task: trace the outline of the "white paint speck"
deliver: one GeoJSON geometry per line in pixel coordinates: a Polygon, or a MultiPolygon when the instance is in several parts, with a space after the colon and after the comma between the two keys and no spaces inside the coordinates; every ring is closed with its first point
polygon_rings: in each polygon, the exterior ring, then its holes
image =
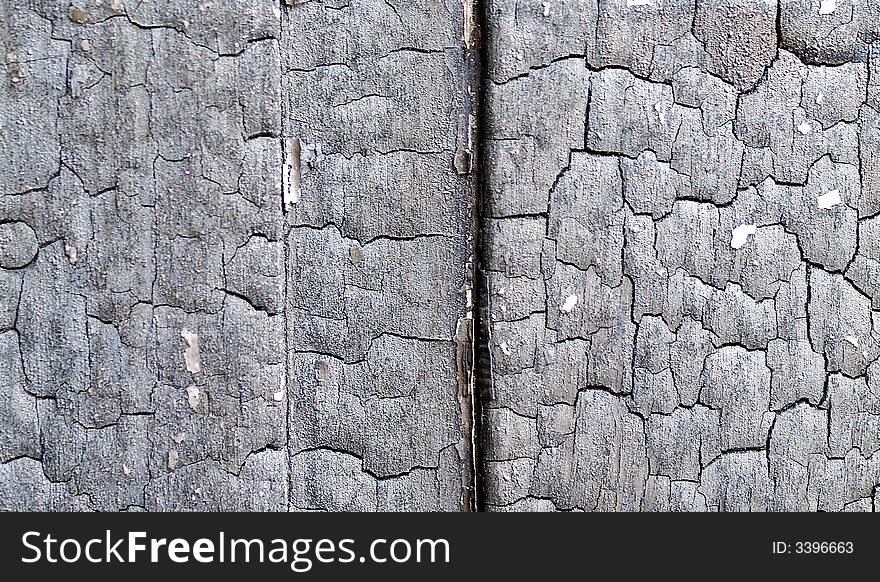
{"type": "Polygon", "coordinates": [[[506,342],[502,341],[499,345],[499,347],[503,353],[508,357],[511,353],[509,346],[506,342]]]}
{"type": "Polygon", "coordinates": [[[651,5],[653,4],[653,0],[627,0],[627,7],[629,7],[651,5]]]}
{"type": "Polygon", "coordinates": [[[273,13],[275,16],[275,17],[280,19],[281,15],[281,13],[280,9],[276,6],[277,7],[273,7],[273,13]]]}
{"type": "Polygon", "coordinates": [[[821,104],[824,100],[824,96],[823,93],[819,92],[816,97],[815,99],[815,103],[817,104],[821,104]]]}
{"type": "Polygon", "coordinates": [[[64,248],[66,256],[71,264],[75,264],[78,259],[78,255],[76,247],[69,245],[65,244],[64,248]]]}
{"type": "Polygon", "coordinates": [[[550,4],[547,2],[542,2],[543,12],[543,16],[547,17],[548,16],[550,15],[550,4]]]}
{"type": "Polygon", "coordinates": [[[299,204],[301,197],[302,155],[302,144],[298,138],[286,138],[284,144],[284,166],[282,176],[282,182],[283,202],[286,208],[290,205],[299,204]]]}
{"type": "Polygon", "coordinates": [[[828,15],[833,13],[836,9],[836,0],[820,0],[819,15],[828,15]]]}
{"type": "Polygon", "coordinates": [[[575,294],[573,294],[568,296],[562,306],[560,307],[560,311],[564,313],[570,313],[577,304],[580,298],[575,294]]]}
{"type": "Polygon", "coordinates": [[[749,236],[754,236],[756,233],[756,225],[749,224],[745,224],[737,227],[733,230],[731,240],[731,248],[738,249],[745,245],[749,236]]]}
{"type": "Polygon", "coordinates": [[[187,396],[187,400],[192,409],[196,410],[200,402],[200,389],[196,386],[192,385],[186,388],[187,396]]]}
{"type": "Polygon", "coordinates": [[[799,125],[797,129],[800,133],[805,135],[811,132],[812,128],[812,126],[807,122],[803,122],[803,123],[799,125]]]}
{"type": "Polygon", "coordinates": [[[281,390],[273,393],[273,397],[274,401],[279,402],[283,400],[284,396],[284,392],[285,391],[281,390]]]}
{"type": "Polygon", "coordinates": [[[857,337],[856,336],[848,335],[849,336],[845,336],[844,340],[851,344],[853,346],[857,348],[859,347],[859,341],[857,337]]]}
{"type": "Polygon", "coordinates": [[[125,476],[129,476],[131,472],[130,468],[125,464],[123,464],[123,472],[125,476]]]}
{"type": "Polygon", "coordinates": [[[654,109],[657,113],[659,118],[661,124],[666,122],[665,121],[666,114],[662,107],[662,102],[658,102],[654,105],[654,109]]]}
{"type": "Polygon", "coordinates": [[[200,360],[198,335],[185,329],[182,329],[181,336],[187,344],[184,354],[184,358],[187,371],[191,373],[198,373],[200,370],[200,360]]]}
{"type": "Polygon", "coordinates": [[[168,454],[168,461],[167,466],[168,470],[174,470],[179,460],[179,455],[177,451],[172,449],[168,454]]]}
{"type": "Polygon", "coordinates": [[[827,193],[818,197],[817,202],[819,209],[829,209],[842,203],[839,191],[835,189],[830,191],[827,193]]]}

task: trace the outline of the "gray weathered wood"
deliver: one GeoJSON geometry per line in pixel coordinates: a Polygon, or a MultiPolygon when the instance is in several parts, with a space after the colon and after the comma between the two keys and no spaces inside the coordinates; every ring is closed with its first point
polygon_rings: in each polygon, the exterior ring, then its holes
{"type": "Polygon", "coordinates": [[[255,0],[248,1],[0,0],[0,508],[38,510],[463,510],[479,504],[491,510],[806,510],[871,511],[880,481],[880,221],[880,98],[876,52],[880,18],[873,2],[796,0],[417,0],[255,0]],[[475,337],[473,313],[485,317],[475,337]]]}
{"type": "Polygon", "coordinates": [[[0,509],[197,510],[458,510],[472,507],[468,298],[473,186],[468,162],[472,154],[474,72],[469,20],[461,2],[396,3],[379,0],[173,2],[1,0],[0,183],[0,509]]]}
{"type": "Polygon", "coordinates": [[[878,111],[873,76],[878,62],[870,52],[879,20],[874,3],[838,1],[834,13],[819,14],[821,3],[807,0],[545,1],[488,0],[487,31],[484,227],[492,387],[484,392],[483,439],[486,507],[498,510],[873,510],[880,481],[880,425],[877,421],[878,289],[876,140],[878,111]]]}

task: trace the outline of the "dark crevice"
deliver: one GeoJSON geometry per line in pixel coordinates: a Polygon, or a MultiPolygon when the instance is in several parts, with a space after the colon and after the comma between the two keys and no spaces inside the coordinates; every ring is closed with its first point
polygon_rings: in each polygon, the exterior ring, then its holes
{"type": "Polygon", "coordinates": [[[486,150],[483,146],[482,137],[488,134],[488,105],[484,84],[492,82],[487,75],[489,60],[489,38],[490,31],[486,1],[475,0],[475,41],[476,47],[474,63],[475,85],[478,89],[476,100],[476,162],[472,168],[475,173],[474,202],[472,222],[473,242],[473,345],[472,445],[474,470],[474,509],[485,512],[488,493],[484,476],[484,457],[483,453],[488,435],[483,429],[483,409],[491,400],[493,388],[490,337],[491,328],[489,301],[488,257],[482,227],[483,219],[492,215],[486,202],[491,198],[487,190],[489,186],[486,173],[481,170],[486,167],[486,150]]]}

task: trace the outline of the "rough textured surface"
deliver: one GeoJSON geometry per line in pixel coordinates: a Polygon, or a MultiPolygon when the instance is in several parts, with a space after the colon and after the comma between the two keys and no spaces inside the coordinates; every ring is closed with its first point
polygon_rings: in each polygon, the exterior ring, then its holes
{"type": "Polygon", "coordinates": [[[471,25],[461,3],[426,0],[399,6],[382,0],[176,2],[0,0],[0,363],[0,509],[201,510],[469,509],[473,504],[469,359],[469,266],[472,246],[473,52],[464,42],[471,25]]]}
{"type": "Polygon", "coordinates": [[[248,1],[0,0],[0,510],[392,510],[607,511],[874,510],[880,481],[880,16],[874,0],[416,0],[252,0],[248,1]]]}
{"type": "Polygon", "coordinates": [[[488,347],[482,433],[484,489],[489,510],[604,510],[607,511],[874,510],[880,476],[880,367],[880,313],[877,148],[878,118],[875,2],[837,0],[835,12],[820,15],[816,0],[491,1],[487,2],[483,225],[488,347]]]}

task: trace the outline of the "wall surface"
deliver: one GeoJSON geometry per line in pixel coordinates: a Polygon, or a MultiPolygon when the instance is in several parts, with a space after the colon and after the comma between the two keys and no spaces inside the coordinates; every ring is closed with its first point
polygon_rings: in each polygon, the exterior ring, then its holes
{"type": "Polygon", "coordinates": [[[873,510],[880,495],[880,60],[880,6],[870,0],[169,0],[0,0],[0,510],[720,510],[873,510]]]}
{"type": "Polygon", "coordinates": [[[469,117],[472,113],[463,5],[455,2],[395,3],[370,0],[307,2],[290,6],[271,0],[140,2],[116,0],[72,2],[0,0],[3,63],[0,78],[0,242],[0,366],[0,507],[5,509],[286,510],[458,510],[473,505],[469,384],[468,266],[472,251],[469,117]]]}
{"type": "Polygon", "coordinates": [[[492,389],[484,400],[484,469],[487,507],[508,510],[873,510],[880,478],[880,364],[880,185],[876,160],[880,143],[879,61],[880,5],[851,0],[640,0],[537,2],[487,0],[486,133],[483,145],[486,177],[484,232],[490,318],[492,389]]]}

